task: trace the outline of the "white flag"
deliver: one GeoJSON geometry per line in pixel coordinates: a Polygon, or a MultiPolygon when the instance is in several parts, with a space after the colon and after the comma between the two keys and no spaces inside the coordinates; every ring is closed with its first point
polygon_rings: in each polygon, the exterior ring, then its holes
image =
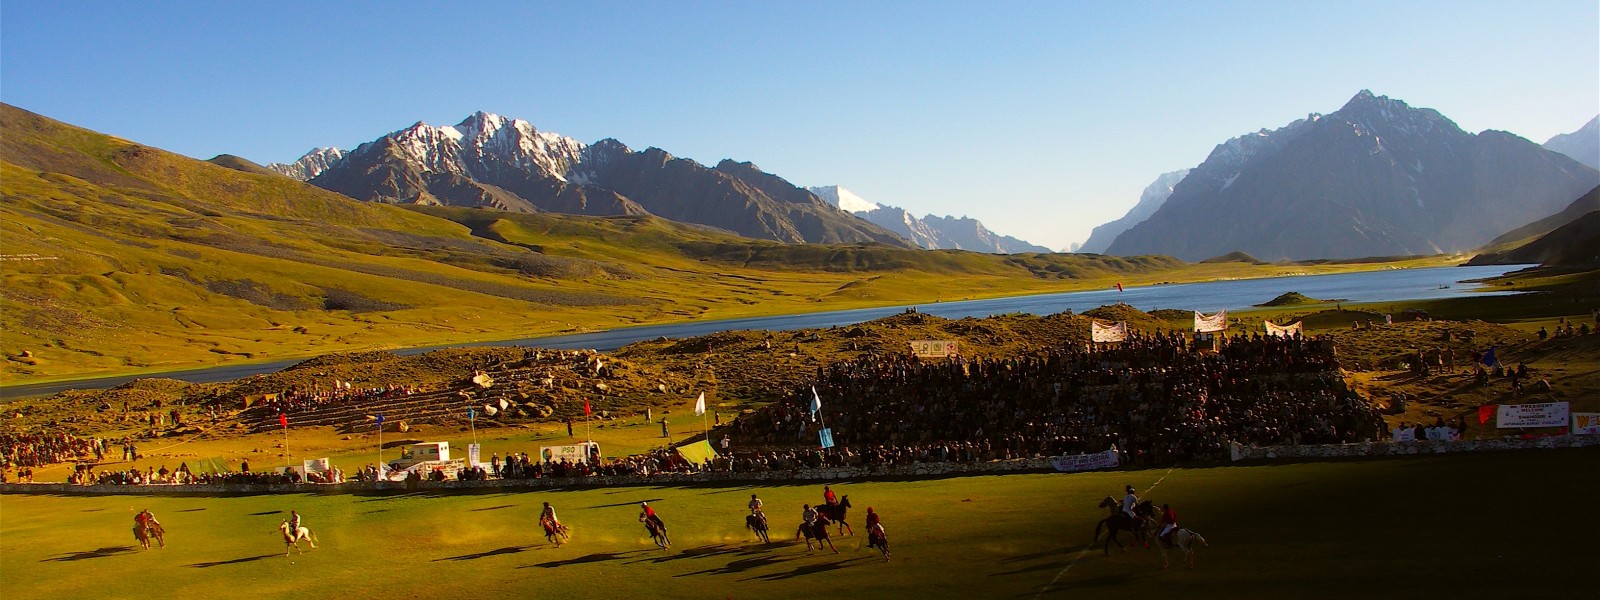
{"type": "Polygon", "coordinates": [[[820,398],[814,386],[812,386],[813,396],[813,400],[810,407],[811,417],[814,423],[816,421],[820,412],[822,406],[820,398]]]}
{"type": "Polygon", "coordinates": [[[694,411],[696,416],[703,416],[706,410],[705,401],[705,396],[704,392],[701,392],[695,405],[694,411]]]}

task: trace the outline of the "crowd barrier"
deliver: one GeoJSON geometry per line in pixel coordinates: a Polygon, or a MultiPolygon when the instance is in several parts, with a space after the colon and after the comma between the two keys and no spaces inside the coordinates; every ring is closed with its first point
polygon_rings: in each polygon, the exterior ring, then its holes
{"type": "MultiPolygon", "coordinates": [[[[202,485],[79,485],[60,483],[0,483],[0,493],[89,495],[104,494],[144,495],[216,495],[220,494],[339,493],[562,488],[772,482],[840,481],[855,479],[882,479],[1054,471],[1049,458],[974,462],[921,463],[879,467],[833,467],[755,472],[662,473],[649,476],[607,476],[469,481],[422,482],[410,485],[403,482],[349,482],[338,484],[224,484],[202,485]]],[[[1600,435],[1446,441],[1378,442],[1318,445],[1257,447],[1233,446],[1233,461],[1258,461],[1282,459],[1315,459],[1453,453],[1526,449],[1600,446],[1600,435]]]]}

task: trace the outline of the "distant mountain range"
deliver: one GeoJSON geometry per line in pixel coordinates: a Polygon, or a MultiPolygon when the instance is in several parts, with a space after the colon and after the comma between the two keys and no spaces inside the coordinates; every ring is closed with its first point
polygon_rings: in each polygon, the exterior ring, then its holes
{"type": "Polygon", "coordinates": [[[405,204],[487,207],[519,212],[552,212],[593,216],[654,215],[682,222],[712,227],[748,237],[792,243],[878,243],[896,247],[912,247],[911,243],[891,232],[834,207],[813,194],[751,164],[724,160],[713,169],[654,147],[638,152],[611,138],[591,144],[537,129],[527,122],[479,111],[456,125],[436,127],[421,122],[345,152],[334,148],[317,148],[292,164],[269,165],[275,171],[361,200],[405,204]]]}
{"type": "Polygon", "coordinates": [[[1161,174],[1144,190],[1137,204],[1125,215],[1121,218],[1094,228],[1090,236],[1076,251],[1088,253],[1103,253],[1120,234],[1133,226],[1146,220],[1160,208],[1171,195],[1174,188],[1189,172],[1189,168],[1161,174]]]}
{"type": "Polygon", "coordinates": [[[1461,252],[1476,248],[1505,231],[1506,224],[1527,223],[1555,213],[1600,182],[1599,171],[1517,136],[1495,130],[1471,135],[1432,109],[1421,109],[1363,90],[1332,115],[1313,115],[1272,131],[1263,130],[1225,142],[1173,187],[1171,195],[1151,216],[1117,236],[1105,252],[1116,255],[1165,254],[1192,261],[1239,251],[1267,260],[1333,258],[1461,252]]]}
{"type": "Polygon", "coordinates": [[[1597,116],[1575,132],[1553,136],[1542,146],[1547,149],[1564,154],[1592,168],[1600,169],[1600,116],[1597,116]]]}
{"type": "Polygon", "coordinates": [[[1049,248],[1038,246],[1010,236],[1002,236],[990,230],[980,221],[966,217],[940,217],[930,214],[920,218],[902,208],[882,205],[866,200],[844,188],[836,186],[807,187],[807,190],[833,205],[895,233],[924,249],[958,249],[982,252],[1007,254],[1033,252],[1047,253],[1052,252],[1049,248]]]}
{"type": "Polygon", "coordinates": [[[1492,264],[1526,264],[1531,263],[1568,266],[1577,265],[1600,266],[1600,187],[1596,187],[1573,202],[1561,212],[1510,231],[1494,239],[1469,261],[1469,265],[1492,264]]]}

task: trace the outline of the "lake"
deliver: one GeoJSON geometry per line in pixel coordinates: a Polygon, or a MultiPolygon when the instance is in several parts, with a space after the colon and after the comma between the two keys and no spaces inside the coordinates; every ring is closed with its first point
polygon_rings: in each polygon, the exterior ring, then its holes
{"type": "MultiPolygon", "coordinates": [[[[722,331],[747,329],[776,331],[850,325],[903,312],[914,305],[919,312],[949,318],[984,317],[999,314],[1022,313],[1046,315],[1070,310],[1080,312],[1120,301],[1145,311],[1163,308],[1193,309],[1208,313],[1223,309],[1235,311],[1268,301],[1283,293],[1293,291],[1318,299],[1340,299],[1351,303],[1445,298],[1473,294],[1506,294],[1461,281],[1492,277],[1533,265],[1505,265],[1382,270],[1348,273],[1218,281],[1097,290],[786,315],[629,327],[597,332],[479,343],[398,349],[393,352],[404,355],[460,346],[527,346],[547,348],[613,350],[634,342],[661,337],[674,338],[694,337],[722,331]]],[[[96,389],[116,386],[140,377],[162,377],[194,382],[219,382],[280,370],[305,359],[222,366],[138,376],[117,376],[62,382],[0,387],[0,398],[7,399],[52,394],[69,389],[96,389]]]]}

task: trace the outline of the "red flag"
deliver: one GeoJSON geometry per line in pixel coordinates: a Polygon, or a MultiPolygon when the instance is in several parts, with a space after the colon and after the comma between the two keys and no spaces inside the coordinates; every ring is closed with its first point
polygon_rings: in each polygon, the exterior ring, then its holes
{"type": "Polygon", "coordinates": [[[1496,406],[1491,404],[1487,405],[1483,405],[1478,408],[1478,416],[1480,424],[1486,424],[1496,415],[1496,406]]]}
{"type": "Polygon", "coordinates": [[[283,428],[287,428],[288,422],[286,415],[280,412],[279,419],[280,424],[283,428]]]}
{"type": "Polygon", "coordinates": [[[584,408],[586,417],[590,415],[591,413],[589,400],[585,398],[584,408]]]}
{"type": "Polygon", "coordinates": [[[1117,288],[1119,292],[1123,292],[1123,288],[1122,283],[1118,282],[1115,287],[1117,288]]]}

